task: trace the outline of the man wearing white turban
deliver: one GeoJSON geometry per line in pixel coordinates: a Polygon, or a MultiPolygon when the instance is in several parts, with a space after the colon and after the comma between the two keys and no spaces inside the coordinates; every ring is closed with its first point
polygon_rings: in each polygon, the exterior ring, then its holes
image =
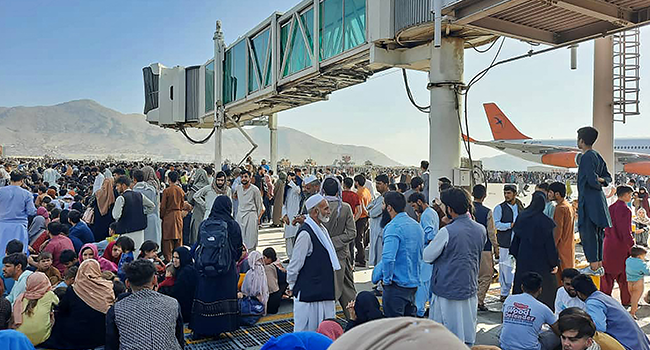
{"type": "Polygon", "coordinates": [[[305,201],[308,215],[298,232],[291,260],[287,268],[287,281],[294,297],[294,332],[309,331],[316,331],[319,325],[323,320],[335,317],[335,299],[334,276],[335,272],[341,269],[333,244],[327,230],[322,224],[329,221],[331,212],[327,201],[321,194],[314,194],[305,201]]]}

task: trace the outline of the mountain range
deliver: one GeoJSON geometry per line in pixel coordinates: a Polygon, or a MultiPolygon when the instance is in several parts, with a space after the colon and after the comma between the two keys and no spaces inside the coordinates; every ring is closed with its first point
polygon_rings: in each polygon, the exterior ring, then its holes
{"type": "MultiPolygon", "coordinates": [[[[118,159],[141,159],[209,162],[213,160],[214,144],[212,140],[202,145],[192,144],[179,132],[150,125],[142,114],[124,114],[103,106],[92,100],[77,100],[50,106],[22,107],[0,107],[0,142],[6,156],[46,156],[69,158],[96,158],[103,159],[109,156],[118,159]]],[[[334,144],[313,137],[298,130],[286,127],[278,127],[278,157],[288,159],[295,164],[301,164],[310,157],[319,165],[329,165],[344,155],[349,155],[355,164],[362,164],[367,161],[377,165],[396,166],[400,164],[384,154],[369,147],[334,144]]],[[[224,130],[223,135],[223,157],[234,162],[241,160],[251,147],[245,138],[236,130],[224,130]]],[[[252,155],[254,160],[269,159],[269,129],[262,126],[245,128],[259,147],[252,155]]],[[[189,134],[194,138],[202,138],[208,131],[189,130],[189,134]]]]}

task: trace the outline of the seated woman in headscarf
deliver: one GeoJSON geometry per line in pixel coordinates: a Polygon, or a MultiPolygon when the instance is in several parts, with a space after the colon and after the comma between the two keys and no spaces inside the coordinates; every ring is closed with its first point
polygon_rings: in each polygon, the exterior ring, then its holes
{"type": "Polygon", "coordinates": [[[44,207],[39,207],[37,210],[37,215],[33,219],[29,227],[28,232],[29,246],[33,245],[36,240],[47,231],[47,225],[49,222],[49,214],[44,207]]]}
{"type": "Polygon", "coordinates": [[[115,245],[116,241],[113,241],[109,242],[103,253],[102,258],[103,258],[111,262],[117,266],[120,260],[122,252],[120,247],[115,245]]]}
{"type": "Polygon", "coordinates": [[[526,272],[538,272],[543,278],[542,293],[538,299],[553,310],[557,286],[557,280],[555,274],[559,265],[559,259],[553,233],[555,226],[555,222],[543,213],[546,204],[544,192],[535,192],[530,205],[517,217],[513,227],[514,236],[509,250],[516,260],[516,267],[513,285],[513,294],[523,294],[521,278],[526,272]]]}
{"type": "Polygon", "coordinates": [[[267,314],[277,314],[284,294],[288,286],[286,279],[286,271],[277,260],[277,252],[271,247],[267,247],[263,252],[264,265],[269,292],[269,296],[266,310],[267,314]]]}
{"type": "Polygon", "coordinates": [[[241,290],[244,296],[256,297],[255,298],[264,305],[265,312],[266,314],[267,304],[269,297],[269,291],[267,277],[265,271],[263,257],[261,253],[257,251],[251,251],[248,258],[250,267],[249,271],[246,273],[241,290]]]}
{"type": "Polygon", "coordinates": [[[382,311],[380,309],[380,305],[378,299],[372,292],[367,291],[358,292],[356,299],[350,302],[347,308],[350,314],[350,319],[347,324],[346,332],[357,326],[373,320],[384,318],[382,311]]]}
{"type": "Polygon", "coordinates": [[[81,263],[85,260],[89,259],[93,259],[97,260],[100,265],[101,271],[109,271],[113,273],[117,273],[117,265],[114,263],[106,259],[98,254],[98,250],[95,244],[91,243],[86,243],[88,244],[83,245],[79,253],[79,263],[81,263]]]}
{"type": "MultiPolygon", "coordinates": [[[[172,256],[172,263],[176,270],[176,281],[171,289],[171,292],[170,296],[174,297],[180,304],[183,321],[187,322],[191,319],[192,311],[192,305],[194,298],[197,285],[197,274],[193,262],[192,256],[189,249],[184,246],[182,246],[175,249],[172,256]]],[[[221,288],[221,286],[217,286],[216,288],[221,288]]]]}
{"type": "Polygon", "coordinates": [[[61,299],[56,316],[56,321],[49,339],[41,346],[45,348],[56,349],[92,349],[104,345],[106,338],[106,313],[114,301],[113,283],[101,277],[100,263],[93,259],[86,259],[81,263],[73,285],[69,287],[61,299]]]}
{"type": "MultiPolygon", "coordinates": [[[[217,336],[221,333],[236,330],[239,325],[237,290],[239,276],[236,266],[237,261],[241,258],[243,251],[243,244],[240,225],[232,218],[232,203],[229,197],[219,196],[215,200],[209,217],[201,223],[199,242],[204,238],[200,236],[205,234],[206,227],[211,226],[218,222],[226,222],[228,239],[232,259],[229,270],[217,276],[209,276],[205,274],[199,275],[194,302],[192,317],[190,321],[190,327],[197,336],[217,336]]],[[[178,276],[175,285],[179,284],[178,276]]]]}
{"type": "Polygon", "coordinates": [[[648,218],[646,210],[643,208],[639,208],[636,213],[636,217],[633,219],[636,224],[636,230],[633,232],[635,237],[635,242],[640,245],[647,247],[648,245],[648,233],[650,229],[650,219],[648,218]]]}
{"type": "Polygon", "coordinates": [[[27,336],[33,345],[40,344],[49,338],[53,324],[52,312],[54,307],[59,303],[59,299],[51,290],[51,284],[49,279],[43,272],[35,272],[27,278],[25,292],[19,295],[13,306],[13,310],[14,328],[27,336]]]}

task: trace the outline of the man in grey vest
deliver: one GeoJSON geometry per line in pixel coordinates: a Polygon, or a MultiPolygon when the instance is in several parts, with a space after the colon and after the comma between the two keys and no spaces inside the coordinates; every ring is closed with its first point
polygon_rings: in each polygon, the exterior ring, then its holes
{"type": "Polygon", "coordinates": [[[431,302],[430,318],[442,324],[470,347],[474,344],[476,337],[478,298],[477,299],[479,263],[482,251],[487,239],[486,228],[473,220],[470,215],[471,205],[470,196],[465,190],[458,188],[452,188],[441,193],[441,199],[446,215],[452,221],[441,229],[428,246],[423,251],[423,262],[435,264],[431,281],[431,288],[433,295],[431,302]]]}
{"type": "Polygon", "coordinates": [[[514,278],[514,257],[508,252],[514,235],[512,229],[520,211],[523,211],[523,206],[517,198],[517,187],[514,185],[505,185],[503,190],[505,201],[494,208],[493,213],[494,220],[497,231],[497,240],[499,247],[499,281],[501,288],[501,302],[504,302],[511,292],[514,278]]]}
{"type": "Polygon", "coordinates": [[[153,263],[144,259],[139,259],[125,265],[124,270],[126,274],[126,284],[133,292],[117,301],[108,311],[106,315],[106,350],[130,349],[151,350],[165,349],[174,350],[184,349],[184,327],[179,304],[177,300],[154,291],[154,277],[156,269],[153,263]]]}
{"type": "Polygon", "coordinates": [[[144,231],[147,226],[147,215],[152,214],[155,210],[155,204],[141,193],[130,190],[131,182],[128,177],[123,175],[116,179],[116,188],[120,195],[116,198],[112,213],[113,218],[117,221],[116,233],[130,237],[134,242],[137,250],[144,241],[144,231]]]}

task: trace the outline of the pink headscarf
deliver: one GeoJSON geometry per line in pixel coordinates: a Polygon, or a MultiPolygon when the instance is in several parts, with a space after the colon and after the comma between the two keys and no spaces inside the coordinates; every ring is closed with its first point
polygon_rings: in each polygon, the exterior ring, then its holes
{"type": "Polygon", "coordinates": [[[18,326],[23,323],[23,314],[24,312],[23,299],[32,300],[40,300],[45,294],[51,290],[51,284],[49,278],[43,272],[35,272],[27,277],[25,292],[21,293],[16,300],[13,307],[13,316],[15,325],[18,326]]]}
{"type": "Polygon", "coordinates": [[[113,262],[108,260],[103,257],[99,256],[97,248],[95,244],[91,243],[86,243],[88,244],[83,245],[78,255],[79,263],[83,263],[83,253],[86,248],[90,248],[93,251],[95,259],[99,262],[102,271],[110,271],[117,274],[117,266],[113,262]]]}
{"type": "Polygon", "coordinates": [[[264,268],[263,257],[259,251],[250,251],[248,257],[248,261],[250,266],[250,270],[246,274],[242,287],[242,292],[246,295],[256,297],[264,306],[266,311],[266,307],[269,296],[269,292],[267,280],[264,268]]]}
{"type": "Polygon", "coordinates": [[[326,336],[334,341],[336,341],[339,337],[343,335],[344,331],[339,323],[333,320],[323,320],[317,329],[317,333],[319,333],[326,336]]]}
{"type": "Polygon", "coordinates": [[[43,207],[39,207],[37,210],[37,215],[42,216],[47,219],[49,219],[49,212],[43,207]]]}

